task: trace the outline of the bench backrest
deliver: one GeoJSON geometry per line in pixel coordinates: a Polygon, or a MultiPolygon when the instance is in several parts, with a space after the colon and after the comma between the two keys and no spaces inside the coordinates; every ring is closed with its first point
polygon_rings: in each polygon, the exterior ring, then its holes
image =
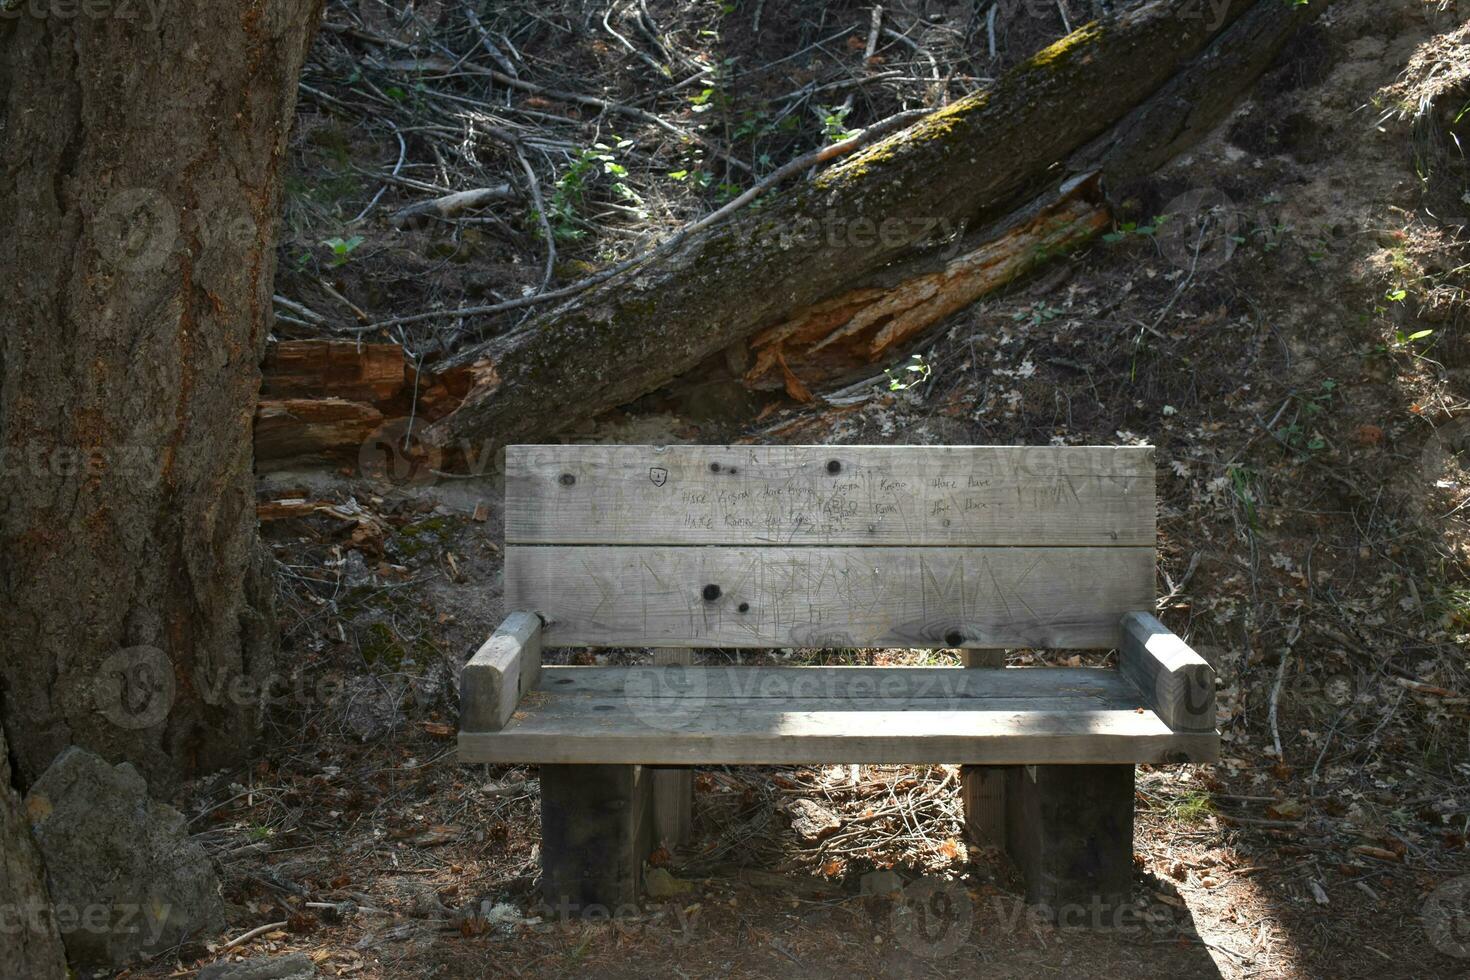
{"type": "Polygon", "coordinates": [[[1154,606],[1155,483],[1152,447],[700,446],[512,446],[507,449],[505,560],[506,609],[536,610],[546,622],[545,643],[551,646],[1107,648],[1120,644],[1122,615],[1154,606]]]}

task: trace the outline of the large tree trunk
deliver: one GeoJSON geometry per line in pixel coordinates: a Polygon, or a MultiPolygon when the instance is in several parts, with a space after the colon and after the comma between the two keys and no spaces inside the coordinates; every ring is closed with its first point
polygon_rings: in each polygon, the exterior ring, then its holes
{"type": "Polygon", "coordinates": [[[250,440],[262,352],[268,331],[283,152],[295,102],[297,80],[321,0],[177,0],[156,24],[144,5],[73,9],[72,16],[10,12],[0,22],[0,159],[0,264],[8,271],[0,288],[0,450],[6,489],[0,500],[0,633],[3,724],[24,785],[70,743],[134,764],[156,785],[241,758],[256,733],[258,709],[247,682],[271,671],[276,643],[270,578],[257,542],[250,440]]]}
{"type": "MultiPolygon", "coordinates": [[[[492,341],[462,358],[476,383],[459,409],[429,428],[430,440],[474,444],[479,451],[551,432],[579,418],[625,403],[766,326],[803,321],[825,299],[857,315],[840,297],[855,297],[895,259],[920,251],[935,231],[963,231],[1003,221],[1008,211],[1066,174],[1095,169],[1131,177],[1199,135],[1257,75],[1305,10],[1277,0],[1229,0],[1222,11],[1209,4],[1153,2],[1081,28],[982,90],[859,152],[759,211],[691,236],[665,256],[614,278],[536,320],[529,328],[492,341]],[[1079,167],[1057,167],[1079,151],[1088,154],[1079,167]],[[1197,57],[1226,25],[1231,25],[1206,58],[1197,57]],[[1252,46],[1246,53],[1231,53],[1236,42],[1252,46]]],[[[890,284],[873,298],[895,295],[890,284]]]]}

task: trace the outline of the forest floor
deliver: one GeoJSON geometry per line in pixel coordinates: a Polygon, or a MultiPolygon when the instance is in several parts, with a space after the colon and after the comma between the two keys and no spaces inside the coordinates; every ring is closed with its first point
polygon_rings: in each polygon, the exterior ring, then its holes
{"type": "MultiPolygon", "coordinates": [[[[1470,972],[1470,31],[1463,2],[1340,0],[1303,34],[1212,137],[1115,202],[1117,229],[952,317],[872,381],[805,404],[702,372],[576,431],[576,439],[609,442],[1150,444],[1159,448],[1160,616],[1221,674],[1222,760],[1213,766],[1139,768],[1135,863],[1146,920],[1103,930],[1065,929],[1029,916],[1006,858],[963,840],[955,767],[726,768],[700,770],[693,844],[659,859],[680,892],[613,922],[555,922],[535,910],[539,796],[534,768],[455,763],[456,671],[505,613],[501,601],[501,487],[495,471],[391,486],[348,467],[282,470],[262,477],[261,499],[310,498],[334,509],[265,525],[279,568],[288,683],[271,709],[268,745],[259,765],[198,783],[180,802],[223,869],[231,930],[132,972],[173,976],[218,956],[227,938],[276,922],[228,955],[307,950],[326,976],[961,976],[1456,977],[1470,972]],[[795,797],[817,800],[845,822],[837,837],[806,845],[782,814],[795,797]],[[927,908],[861,891],[867,873],[940,883],[945,900],[927,908]]],[[[479,217],[400,230],[382,216],[432,191],[512,183],[529,192],[512,146],[464,139],[442,120],[455,99],[490,101],[482,125],[514,125],[546,201],[557,247],[556,283],[584,275],[718,204],[749,182],[662,127],[548,94],[495,88],[464,64],[392,68],[417,40],[362,61],[366,5],[332,3],[304,79],[277,290],[317,312],[358,306],[375,318],[517,297],[543,279],[540,222],[524,200],[494,205],[479,217]]],[[[792,3],[499,3],[479,17],[500,54],[544,87],[599,93],[626,106],[682,105],[673,127],[716,133],[734,155],[769,170],[832,135],[899,110],[956,97],[1063,32],[1061,17],[1006,3],[992,31],[969,4],[911,1],[886,6],[876,58],[864,60],[871,5],[792,3]]],[[[471,318],[435,322],[386,335],[427,358],[506,323],[471,318]]],[[[769,654],[798,662],[915,662],[909,651],[769,654]]],[[[644,650],[577,653],[578,663],[646,657],[644,650]]],[[[451,4],[432,29],[473,30],[451,4]]],[[[1010,664],[1057,662],[1057,654],[1012,650],[1010,664]]]]}

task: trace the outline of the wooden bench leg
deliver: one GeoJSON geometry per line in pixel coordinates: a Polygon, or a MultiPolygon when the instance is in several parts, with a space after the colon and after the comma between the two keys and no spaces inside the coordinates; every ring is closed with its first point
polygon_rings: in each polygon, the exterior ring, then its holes
{"type": "Polygon", "coordinates": [[[637,913],[643,861],[652,848],[651,775],[645,767],[630,765],[541,765],[540,770],[542,828],[541,853],[543,899],[555,916],[578,915],[609,917],[637,913]]]}
{"type": "MultiPolygon", "coordinates": [[[[653,772],[653,802],[655,846],[681,847],[689,843],[692,836],[693,770],[688,767],[654,767],[653,772]]],[[[694,652],[688,648],[655,649],[653,656],[654,665],[692,665],[694,652]]]]}
{"type": "MultiPolygon", "coordinates": [[[[967,836],[976,845],[1001,848],[1005,847],[1006,805],[1005,800],[1006,772],[1011,767],[968,765],[960,767],[961,799],[967,836]]],[[[1006,650],[962,650],[961,657],[963,667],[979,669],[1004,669],[1006,650]]]]}
{"type": "Polygon", "coordinates": [[[1133,869],[1134,766],[1130,765],[1038,765],[1011,768],[1007,788],[1007,849],[1025,879],[1027,902],[1047,905],[1062,926],[1103,926],[1112,922],[1113,910],[1131,900],[1133,869]]]}

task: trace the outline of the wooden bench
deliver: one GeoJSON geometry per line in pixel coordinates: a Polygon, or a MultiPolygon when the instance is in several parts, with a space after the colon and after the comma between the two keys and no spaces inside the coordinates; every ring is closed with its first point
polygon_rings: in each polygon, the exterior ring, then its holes
{"type": "Polygon", "coordinates": [[[1153,616],[1155,579],[1155,466],[1151,447],[512,446],[506,451],[505,601],[515,611],[463,668],[459,755],[462,762],[539,763],[541,788],[543,896],[558,911],[626,911],[637,901],[643,860],[659,840],[676,846],[687,839],[693,765],[961,763],[968,830],[980,842],[1004,847],[1026,879],[1027,900],[1112,906],[1129,898],[1131,880],[1134,764],[1212,761],[1218,753],[1212,669],[1153,616]],[[1007,648],[1118,649],[1118,668],[957,669],[953,667],[691,667],[691,648],[960,648],[965,667],[1001,668],[1007,648]],[[542,666],[542,648],[572,646],[658,648],[651,666],[542,666]]]}

